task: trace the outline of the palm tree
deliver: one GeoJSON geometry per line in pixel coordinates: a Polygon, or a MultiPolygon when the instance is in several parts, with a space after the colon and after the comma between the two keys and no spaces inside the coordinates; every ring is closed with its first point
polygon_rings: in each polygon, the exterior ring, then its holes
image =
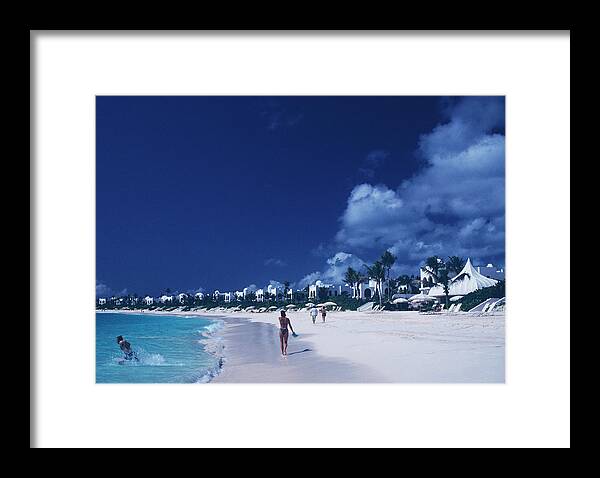
{"type": "Polygon", "coordinates": [[[425,264],[422,269],[430,274],[434,278],[429,280],[437,284],[439,281],[439,273],[440,269],[445,267],[443,260],[437,256],[431,256],[426,259],[425,264]]]}
{"type": "Polygon", "coordinates": [[[360,275],[357,271],[350,267],[349,266],[344,275],[344,281],[350,285],[353,290],[353,294],[356,299],[358,296],[358,292],[357,288],[360,280],[361,279],[360,275]]]}
{"type": "Polygon", "coordinates": [[[438,282],[443,286],[445,297],[446,309],[448,308],[449,304],[449,289],[450,279],[448,273],[448,269],[444,266],[439,272],[438,282]]]}
{"type": "MultiPolygon", "coordinates": [[[[393,266],[397,258],[387,249],[383,254],[380,260],[384,268],[386,273],[385,275],[385,279],[389,280],[391,267],[393,266]]],[[[389,294],[391,290],[391,286],[388,289],[388,300],[389,298],[389,294]]]]}
{"type": "Polygon", "coordinates": [[[411,278],[407,275],[402,275],[397,278],[397,282],[399,286],[407,286],[407,291],[408,289],[408,287],[411,283],[411,278]]]}
{"type": "Polygon", "coordinates": [[[377,281],[378,290],[379,298],[380,305],[382,305],[382,283],[385,279],[386,273],[384,265],[381,261],[377,261],[371,266],[366,266],[368,276],[372,279],[377,281]]]}
{"type": "Polygon", "coordinates": [[[446,265],[448,269],[448,270],[452,271],[456,275],[460,273],[464,267],[466,263],[465,259],[458,256],[449,256],[446,265]]]}

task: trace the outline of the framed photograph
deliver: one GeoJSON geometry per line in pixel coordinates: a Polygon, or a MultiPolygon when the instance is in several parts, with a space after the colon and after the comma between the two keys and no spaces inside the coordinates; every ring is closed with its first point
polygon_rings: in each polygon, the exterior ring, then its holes
{"type": "Polygon", "coordinates": [[[505,378],[505,98],[501,96],[150,96],[100,96],[96,97],[96,383],[503,383],[505,378]]]}
{"type": "Polygon", "coordinates": [[[31,33],[33,107],[32,174],[35,178],[35,303],[32,313],[32,447],[569,447],[569,283],[548,285],[558,263],[569,263],[570,193],[570,32],[486,32],[289,33],[65,32],[37,31],[31,33]]]}

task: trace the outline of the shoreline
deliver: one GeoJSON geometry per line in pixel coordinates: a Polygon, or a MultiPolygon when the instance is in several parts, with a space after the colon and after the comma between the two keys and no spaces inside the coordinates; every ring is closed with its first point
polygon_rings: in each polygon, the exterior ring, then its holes
{"type": "Polygon", "coordinates": [[[463,314],[451,315],[422,315],[417,312],[329,312],[326,323],[313,324],[306,312],[292,312],[288,314],[299,337],[290,339],[287,359],[280,355],[277,321],[278,312],[257,313],[217,311],[171,311],[109,310],[108,312],[202,317],[223,320],[224,326],[206,340],[221,344],[221,365],[218,373],[211,378],[211,383],[505,383],[505,313],[480,317],[463,314]]]}

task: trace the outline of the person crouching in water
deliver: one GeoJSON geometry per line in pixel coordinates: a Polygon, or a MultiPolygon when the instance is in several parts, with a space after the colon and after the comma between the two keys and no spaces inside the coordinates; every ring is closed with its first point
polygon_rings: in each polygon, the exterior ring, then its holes
{"type": "Polygon", "coordinates": [[[280,314],[279,320],[280,324],[280,341],[282,356],[287,356],[287,352],[288,340],[289,336],[288,325],[294,336],[295,334],[292,325],[284,310],[282,310],[280,314]]]}
{"type": "Polygon", "coordinates": [[[139,361],[138,357],[132,349],[130,343],[124,339],[125,338],[121,335],[117,337],[117,342],[122,352],[125,354],[124,357],[125,360],[130,360],[135,359],[133,360],[139,361]]]}

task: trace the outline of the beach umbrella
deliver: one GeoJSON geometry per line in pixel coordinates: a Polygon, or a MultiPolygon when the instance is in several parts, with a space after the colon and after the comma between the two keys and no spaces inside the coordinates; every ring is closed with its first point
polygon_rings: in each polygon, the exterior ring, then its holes
{"type": "Polygon", "coordinates": [[[315,304],[310,302],[308,303],[307,304],[306,302],[305,307],[311,307],[315,306],[315,304]]]}
{"type": "Polygon", "coordinates": [[[279,308],[275,306],[272,306],[267,309],[269,310],[276,310],[279,308]]]}
{"type": "Polygon", "coordinates": [[[432,301],[436,300],[435,298],[427,295],[422,294],[418,294],[413,296],[408,299],[410,301],[432,301]]]}
{"type": "Polygon", "coordinates": [[[327,307],[333,307],[338,305],[334,302],[329,301],[324,303],[323,302],[322,306],[327,307]]]}
{"type": "Polygon", "coordinates": [[[245,309],[243,310],[247,311],[250,311],[255,309],[255,306],[250,306],[245,309]]]}
{"type": "Polygon", "coordinates": [[[405,303],[409,301],[408,300],[404,298],[397,298],[392,301],[393,304],[405,303]]]}
{"type": "Polygon", "coordinates": [[[458,295],[460,296],[455,296],[449,299],[451,302],[455,302],[463,298],[465,296],[458,295]]]}
{"type": "Polygon", "coordinates": [[[285,307],[288,309],[290,309],[298,307],[294,304],[290,304],[285,307]]]}

